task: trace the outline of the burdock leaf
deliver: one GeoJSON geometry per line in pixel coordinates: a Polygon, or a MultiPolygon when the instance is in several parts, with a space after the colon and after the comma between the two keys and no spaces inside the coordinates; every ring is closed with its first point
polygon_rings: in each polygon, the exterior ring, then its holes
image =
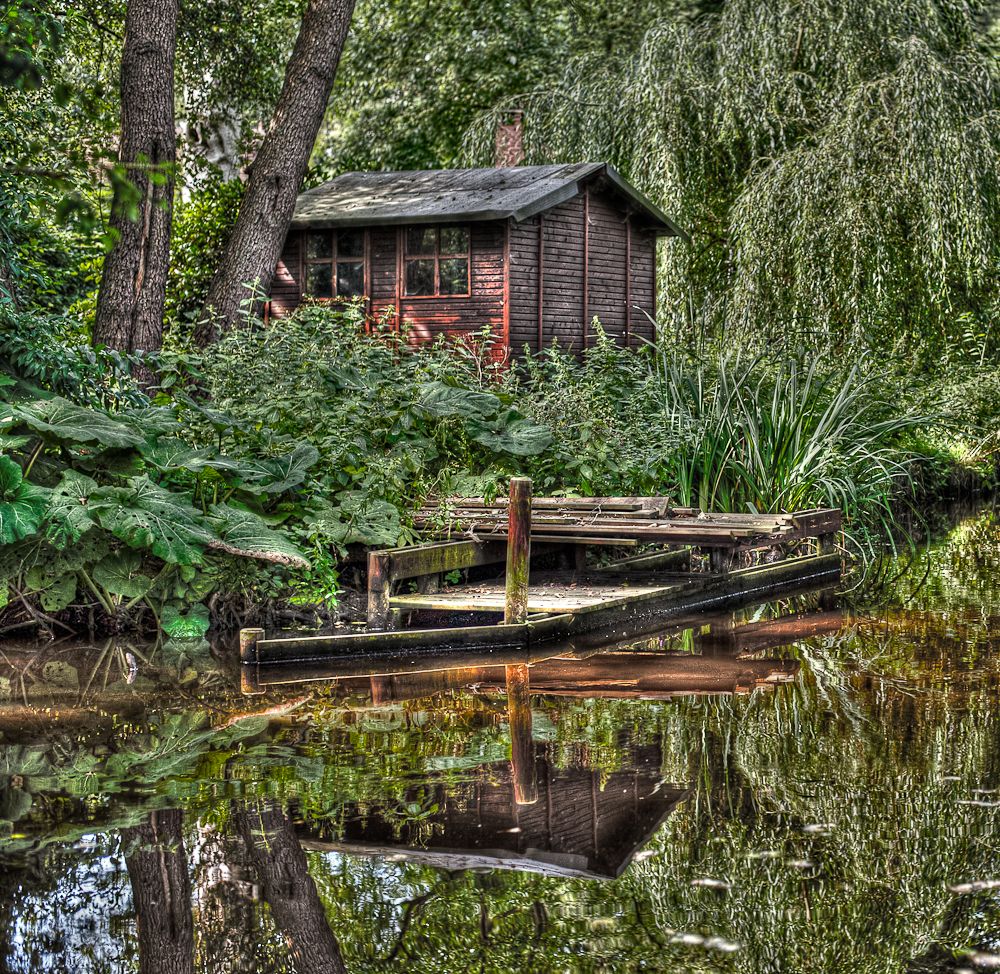
{"type": "Polygon", "coordinates": [[[59,549],[75,543],[94,526],[95,522],[90,513],[88,502],[92,493],[98,489],[97,482],[78,471],[66,470],[59,484],[49,493],[47,515],[48,525],[46,534],[49,540],[59,549]]]}
{"type": "Polygon", "coordinates": [[[553,434],[548,427],[520,417],[515,414],[496,424],[485,425],[473,422],[469,424],[473,440],[494,451],[507,453],[518,456],[534,456],[540,454],[553,443],[553,434]]]}
{"type": "Polygon", "coordinates": [[[319,451],[310,444],[299,444],[293,451],[279,458],[267,458],[256,460],[241,460],[237,474],[242,481],[241,488],[251,493],[279,494],[302,483],[306,478],[308,470],[318,461],[319,451]]]}
{"type": "Polygon", "coordinates": [[[141,598],[149,592],[155,580],[142,571],[142,558],[137,552],[130,550],[121,550],[107,556],[93,567],[92,577],[95,582],[113,595],[118,595],[128,599],[141,598]]]}
{"type": "Polygon", "coordinates": [[[178,564],[192,564],[201,562],[204,548],[217,538],[185,495],[172,493],[154,484],[146,476],[129,479],[126,487],[104,487],[92,494],[89,502],[90,510],[100,525],[133,548],[150,550],[165,561],[178,564]]]}
{"type": "Polygon", "coordinates": [[[9,457],[0,456],[0,543],[9,544],[34,534],[39,530],[45,515],[47,491],[30,484],[23,480],[23,476],[20,466],[9,457]]]}
{"type": "Polygon", "coordinates": [[[81,443],[92,443],[111,448],[122,448],[137,447],[144,442],[144,437],[137,427],[131,423],[117,419],[102,411],[78,406],[63,398],[55,397],[48,400],[39,400],[12,408],[13,415],[35,432],[52,437],[68,444],[81,443]]]}
{"type": "Polygon", "coordinates": [[[308,562],[301,551],[283,534],[270,528],[262,518],[252,512],[221,504],[212,507],[210,520],[219,535],[218,540],[212,542],[208,547],[235,555],[250,557],[271,562],[299,567],[308,567],[308,562]]]}

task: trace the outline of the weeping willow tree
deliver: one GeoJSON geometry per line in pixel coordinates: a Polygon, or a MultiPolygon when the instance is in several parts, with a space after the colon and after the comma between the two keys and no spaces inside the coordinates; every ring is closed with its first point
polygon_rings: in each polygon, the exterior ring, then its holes
{"type": "Polygon", "coordinates": [[[606,158],[692,232],[692,246],[667,245],[661,311],[692,335],[692,324],[715,335],[812,341],[830,348],[863,343],[882,352],[934,351],[969,327],[969,320],[990,318],[1000,278],[1000,78],[988,13],[960,0],[785,0],[764,4],[751,0],[671,6],[671,15],[648,30],[639,51],[612,64],[583,56],[567,64],[559,84],[509,99],[480,117],[465,140],[469,160],[487,161],[495,119],[515,106],[527,111],[526,148],[529,163],[606,158]]]}

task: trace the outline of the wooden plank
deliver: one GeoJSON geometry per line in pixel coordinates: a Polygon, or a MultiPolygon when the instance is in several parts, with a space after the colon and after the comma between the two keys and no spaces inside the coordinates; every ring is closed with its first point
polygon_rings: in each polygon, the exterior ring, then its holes
{"type": "MultiPolygon", "coordinates": [[[[628,584],[597,586],[529,588],[527,599],[527,611],[533,613],[585,613],[599,607],[608,607],[639,601],[685,587],[689,582],[680,582],[648,584],[628,584]]],[[[408,610],[420,609],[455,612],[503,612],[505,603],[505,593],[500,585],[481,585],[473,588],[462,586],[427,595],[418,593],[394,596],[391,600],[392,607],[408,610]]]]}
{"type": "Polygon", "coordinates": [[[646,570],[653,569],[683,571],[689,570],[691,558],[691,548],[686,548],[648,552],[615,561],[601,570],[607,572],[616,572],[624,570],[646,570]]]}
{"type": "Polygon", "coordinates": [[[261,639],[256,642],[255,655],[247,661],[258,663],[281,660],[309,659],[322,651],[355,656],[375,653],[402,652],[429,648],[437,650],[450,646],[461,648],[484,647],[518,647],[526,645],[531,623],[514,626],[494,625],[445,629],[428,629],[385,632],[367,632],[345,633],[320,636],[261,639]]]}
{"type": "Polygon", "coordinates": [[[402,580],[429,574],[442,573],[485,565],[503,563],[506,557],[506,546],[502,541],[466,539],[438,543],[380,550],[379,554],[388,557],[393,580],[402,580]]]}

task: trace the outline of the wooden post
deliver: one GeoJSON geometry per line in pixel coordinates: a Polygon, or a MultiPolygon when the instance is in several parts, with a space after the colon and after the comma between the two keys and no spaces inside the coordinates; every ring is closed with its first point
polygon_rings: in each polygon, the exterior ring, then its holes
{"type": "Polygon", "coordinates": [[[538,799],[534,747],[532,737],[532,717],[530,703],[530,688],[529,667],[525,664],[505,666],[507,699],[511,745],[511,756],[514,799],[517,805],[534,804],[538,799]]]}
{"type": "Polygon", "coordinates": [[[368,556],[368,595],[367,618],[368,627],[372,629],[392,629],[392,615],[389,602],[392,582],[390,567],[390,557],[383,552],[370,552],[368,556]]]}
{"type": "Polygon", "coordinates": [[[522,624],[527,622],[530,551],[532,481],[528,478],[516,477],[511,479],[509,493],[508,529],[504,623],[509,624],[522,624]]]}
{"type": "Polygon", "coordinates": [[[258,665],[257,642],[264,637],[265,631],[261,628],[246,628],[240,630],[239,639],[240,646],[241,676],[241,691],[247,695],[258,695],[265,692],[260,685],[258,677],[258,665]]]}

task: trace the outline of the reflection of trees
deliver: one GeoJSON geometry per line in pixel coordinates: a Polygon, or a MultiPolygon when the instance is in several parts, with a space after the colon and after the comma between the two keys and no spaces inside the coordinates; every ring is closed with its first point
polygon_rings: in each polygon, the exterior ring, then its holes
{"type": "Polygon", "coordinates": [[[138,933],[140,974],[189,974],[193,973],[194,939],[190,882],[182,832],[183,814],[179,808],[152,812],[145,824],[122,829],[121,835],[132,892],[138,933]]]}
{"type": "Polygon", "coordinates": [[[324,906],[317,893],[316,886],[308,872],[307,861],[292,824],[277,803],[265,802],[256,807],[240,807],[235,814],[235,826],[243,838],[276,927],[287,943],[293,966],[298,974],[342,974],[346,971],[338,943],[327,920],[324,906]]]}

